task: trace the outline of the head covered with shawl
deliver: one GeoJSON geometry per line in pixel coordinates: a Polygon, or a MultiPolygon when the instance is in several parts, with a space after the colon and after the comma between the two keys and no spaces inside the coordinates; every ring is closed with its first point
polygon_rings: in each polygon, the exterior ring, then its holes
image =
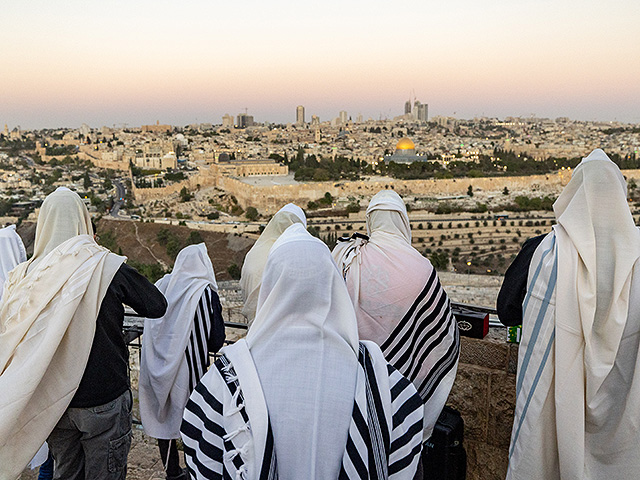
{"type": "Polygon", "coordinates": [[[296,223],[300,223],[306,228],[306,217],[302,209],[293,203],[289,203],[279,210],[269,222],[255,244],[246,255],[242,269],[240,283],[242,289],[244,304],[242,312],[251,325],[255,317],[262,276],[270,249],[283,232],[290,226],[296,223]]]}
{"type": "Polygon", "coordinates": [[[429,436],[443,407],[456,375],[459,347],[457,326],[450,309],[449,299],[441,286],[434,268],[429,261],[411,246],[411,227],[404,202],[394,190],[383,190],[372,198],[366,212],[368,239],[354,238],[347,242],[339,242],[332,253],[343,274],[356,311],[360,338],[373,341],[381,346],[386,359],[413,383],[425,402],[425,440],[429,436]]]}
{"type": "Polygon", "coordinates": [[[0,391],[6,392],[0,397],[0,463],[7,478],[18,476],[49,435],[69,404],[81,380],[92,345],[96,321],[102,300],[113,277],[124,260],[96,244],[92,237],[90,219],[86,208],[77,194],[65,188],[60,188],[44,199],[38,219],[33,258],[12,270],[5,284],[4,296],[0,312],[0,391]]]}
{"type": "Polygon", "coordinates": [[[78,235],[93,235],[91,220],[88,210],[78,195],[65,187],[60,187],[55,191],[47,196],[41,207],[37,222],[33,257],[31,258],[29,269],[33,268],[49,253],[65,241],[78,235]]]}
{"type": "MultiPolygon", "coordinates": [[[[156,282],[156,286],[166,298],[168,307],[164,316],[159,319],[145,319],[142,349],[139,387],[140,409],[142,421],[146,433],[156,438],[167,439],[179,438],[179,431],[182,414],[190,393],[189,382],[189,369],[185,357],[185,353],[193,327],[194,317],[205,288],[209,287],[218,292],[213,266],[204,243],[195,245],[190,245],[181,250],[176,258],[173,270],[156,282]]],[[[207,338],[200,340],[206,344],[207,338]]]]}
{"type": "Polygon", "coordinates": [[[25,248],[21,238],[17,233],[15,225],[11,225],[4,228],[0,229],[0,299],[2,298],[2,294],[4,283],[10,271],[19,264],[27,260],[25,248]]]}
{"type": "Polygon", "coordinates": [[[637,366],[640,331],[640,299],[635,293],[639,287],[640,233],[633,220],[626,198],[626,183],[619,169],[601,149],[596,149],[577,166],[570,181],[554,204],[557,224],[536,249],[530,265],[527,292],[523,306],[523,334],[519,354],[516,407],[510,451],[509,479],[566,478],[634,478],[640,466],[640,428],[637,421],[640,408],[640,370],[637,366]]]}
{"type": "Polygon", "coordinates": [[[336,475],[320,474],[319,478],[337,478],[348,432],[353,407],[359,347],[355,314],[343,281],[326,246],[308,233],[302,224],[296,224],[288,228],[273,245],[265,268],[255,321],[247,335],[246,340],[257,370],[273,428],[279,472],[282,478],[313,478],[315,473],[308,470],[315,465],[336,475]],[[327,459],[324,463],[313,461],[315,457],[327,459]],[[294,451],[306,453],[297,455],[287,454],[294,451]]]}

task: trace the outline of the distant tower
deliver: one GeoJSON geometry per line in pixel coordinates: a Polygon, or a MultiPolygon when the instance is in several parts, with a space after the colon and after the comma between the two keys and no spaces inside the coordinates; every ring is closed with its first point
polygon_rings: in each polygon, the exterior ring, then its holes
{"type": "Polygon", "coordinates": [[[312,115],[311,120],[311,125],[313,126],[317,126],[320,124],[320,120],[318,116],[316,115],[312,115]]]}
{"type": "Polygon", "coordinates": [[[360,124],[363,123],[363,115],[361,114],[360,113],[357,117],[356,123],[360,124]]]}
{"type": "Polygon", "coordinates": [[[300,105],[296,107],[296,124],[299,125],[304,125],[305,123],[305,111],[304,106],[300,105]]]}
{"type": "Polygon", "coordinates": [[[404,109],[404,114],[411,114],[411,101],[409,100],[405,102],[404,109]]]}
{"type": "Polygon", "coordinates": [[[339,116],[340,122],[342,125],[346,125],[348,121],[348,116],[346,111],[340,111],[339,116]]]}
{"type": "Polygon", "coordinates": [[[8,126],[9,125],[5,124],[4,129],[4,134],[5,138],[8,138],[9,136],[9,131],[8,126]]]}
{"type": "Polygon", "coordinates": [[[222,127],[233,128],[234,124],[234,120],[233,116],[232,116],[227,113],[222,118],[222,127]]]}
{"type": "Polygon", "coordinates": [[[315,129],[315,142],[318,143],[320,142],[321,138],[321,133],[319,128],[317,126],[315,129]]]}

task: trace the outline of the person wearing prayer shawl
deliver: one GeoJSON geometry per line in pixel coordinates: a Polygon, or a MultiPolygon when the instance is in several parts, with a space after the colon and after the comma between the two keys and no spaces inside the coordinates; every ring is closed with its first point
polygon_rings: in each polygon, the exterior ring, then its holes
{"type": "Polygon", "coordinates": [[[380,345],[386,359],[415,385],[425,405],[423,441],[428,439],[448,397],[456,376],[459,354],[459,332],[450,307],[450,302],[430,261],[411,246],[411,229],[405,205],[400,196],[393,190],[383,190],[372,197],[366,212],[367,230],[368,236],[358,234],[337,244],[332,253],[345,279],[350,296],[355,307],[360,338],[370,340],[380,345]]]}
{"type": "Polygon", "coordinates": [[[378,346],[370,342],[359,342],[355,314],[344,283],[327,247],[308,233],[302,224],[296,223],[288,228],[273,245],[265,267],[255,320],[245,338],[221,350],[221,355],[195,389],[187,404],[181,429],[186,461],[193,479],[229,478],[238,479],[328,479],[347,478],[412,479],[416,471],[421,445],[423,407],[414,386],[386,362],[378,346]]]}
{"type": "Polygon", "coordinates": [[[87,209],[78,195],[66,188],[60,188],[44,199],[37,222],[33,258],[12,270],[6,281],[0,313],[0,408],[0,478],[13,480],[18,476],[46,439],[54,458],[56,479],[105,479],[126,478],[126,460],[131,438],[131,396],[128,380],[128,352],[122,333],[123,301],[148,317],[162,316],[166,307],[165,299],[156,288],[123,262],[125,258],[113,254],[95,242],[87,209]]]}
{"type": "Polygon", "coordinates": [[[141,420],[146,433],[157,439],[161,457],[168,480],[187,479],[186,473],[180,468],[176,439],[180,438],[180,426],[185,405],[191,392],[210,365],[209,352],[216,353],[222,346],[225,339],[225,329],[214,271],[205,243],[185,247],[177,256],[172,273],[166,275],[156,283],[156,287],[165,295],[168,305],[166,314],[159,320],[145,319],[139,385],[139,401],[141,420]]]}
{"type": "Polygon", "coordinates": [[[273,244],[288,227],[295,223],[300,223],[307,227],[306,217],[302,209],[293,203],[289,203],[279,210],[269,222],[255,244],[246,255],[241,273],[240,283],[244,304],[242,313],[247,319],[250,326],[255,317],[262,276],[269,252],[273,244]]]}
{"type": "Polygon", "coordinates": [[[596,149],[576,167],[570,181],[553,205],[557,223],[535,249],[528,269],[518,269],[528,276],[525,298],[522,304],[523,318],[516,384],[516,407],[510,447],[507,480],[598,479],[619,480],[637,478],[640,471],[640,295],[640,232],[635,225],[628,205],[626,183],[619,169],[602,150],[596,149]]]}
{"type": "Polygon", "coordinates": [[[19,264],[27,260],[25,247],[19,235],[17,234],[15,225],[11,225],[4,228],[0,229],[0,301],[2,298],[2,293],[4,284],[10,271],[19,264]]]}

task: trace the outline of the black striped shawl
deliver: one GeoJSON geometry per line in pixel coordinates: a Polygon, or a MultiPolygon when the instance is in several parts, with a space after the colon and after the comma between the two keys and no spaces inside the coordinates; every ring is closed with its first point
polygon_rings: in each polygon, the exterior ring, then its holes
{"type": "Polygon", "coordinates": [[[445,376],[457,366],[460,348],[459,331],[450,307],[450,301],[440,283],[434,268],[425,286],[410,308],[387,339],[381,346],[385,358],[415,385],[425,404],[429,401],[445,376]],[[425,374],[423,365],[432,365],[425,374]]]}
{"type": "MultiPolygon", "coordinates": [[[[422,402],[413,385],[394,368],[387,364],[375,367],[374,357],[369,349],[378,347],[370,342],[360,342],[358,384],[345,452],[343,456],[339,479],[412,479],[416,471],[422,437],[422,402]],[[382,372],[387,378],[379,378],[382,372]],[[380,388],[389,388],[388,393],[380,388]]],[[[251,434],[251,423],[244,404],[245,399],[233,366],[223,354],[215,363],[209,374],[217,377],[216,387],[226,388],[228,392],[210,391],[207,386],[211,382],[201,382],[196,388],[187,405],[181,429],[184,442],[185,458],[193,479],[249,479],[244,460],[250,456],[250,451],[245,451],[251,434]],[[228,417],[223,414],[224,397],[231,400],[241,419],[234,427],[241,426],[229,433],[228,417]]],[[[269,480],[278,478],[277,463],[271,426],[268,422],[264,448],[258,479],[269,480]]],[[[379,362],[384,360],[378,352],[379,362]]]]}

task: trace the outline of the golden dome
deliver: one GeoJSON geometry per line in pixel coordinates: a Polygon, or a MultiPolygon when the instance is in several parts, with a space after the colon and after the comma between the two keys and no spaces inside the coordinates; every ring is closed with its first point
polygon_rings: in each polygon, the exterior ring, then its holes
{"type": "Polygon", "coordinates": [[[400,139],[397,144],[396,146],[396,150],[415,150],[415,145],[413,141],[406,137],[405,137],[401,139],[400,139]]]}

